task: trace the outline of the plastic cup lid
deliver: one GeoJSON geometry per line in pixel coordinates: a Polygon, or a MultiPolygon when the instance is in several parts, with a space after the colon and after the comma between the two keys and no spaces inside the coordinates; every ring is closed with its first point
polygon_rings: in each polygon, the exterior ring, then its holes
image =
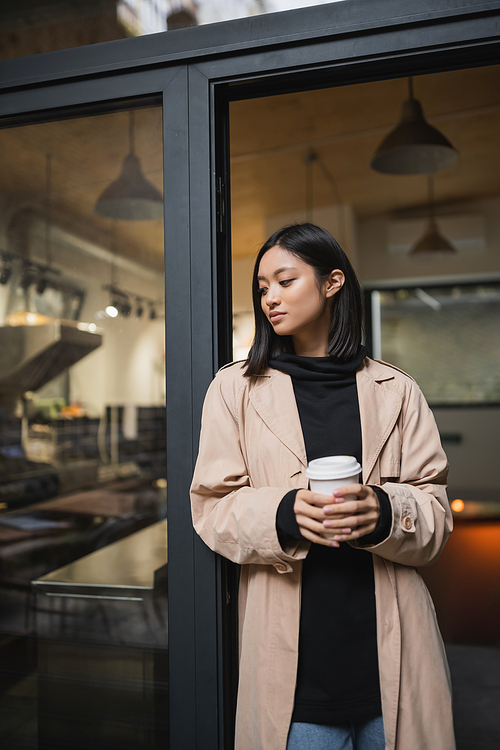
{"type": "Polygon", "coordinates": [[[362,467],[354,456],[329,456],[312,460],[308,465],[306,471],[306,475],[309,479],[322,480],[326,480],[348,478],[358,475],[362,467]]]}

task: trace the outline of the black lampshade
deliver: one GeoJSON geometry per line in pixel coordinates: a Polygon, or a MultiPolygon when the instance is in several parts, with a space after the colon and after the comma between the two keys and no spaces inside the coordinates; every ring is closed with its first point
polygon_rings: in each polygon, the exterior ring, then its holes
{"type": "Polygon", "coordinates": [[[442,133],[427,122],[424,116],[420,102],[412,97],[410,87],[410,97],[403,105],[401,121],[386,137],[381,143],[371,161],[370,165],[372,169],[384,173],[398,175],[431,174],[455,162],[459,158],[459,153],[442,133]]]}

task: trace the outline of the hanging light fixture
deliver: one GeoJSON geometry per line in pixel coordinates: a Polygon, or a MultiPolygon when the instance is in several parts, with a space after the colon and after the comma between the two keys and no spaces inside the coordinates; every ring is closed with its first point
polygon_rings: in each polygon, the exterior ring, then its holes
{"type": "Polygon", "coordinates": [[[140,162],[135,153],[134,122],[134,112],[131,110],[129,122],[129,152],[124,160],[119,177],[108,186],[99,197],[93,209],[99,214],[106,217],[123,220],[147,220],[161,218],[163,214],[163,198],[159,191],[144,176],[140,162]]]}
{"type": "Polygon", "coordinates": [[[439,231],[435,216],[434,181],[432,176],[428,176],[429,219],[426,231],[420,240],[414,245],[410,251],[410,256],[422,259],[430,259],[435,258],[441,255],[449,256],[456,253],[456,249],[439,231]]]}
{"type": "Polygon", "coordinates": [[[454,163],[459,158],[459,153],[442,133],[427,122],[424,116],[421,103],[413,97],[413,81],[411,76],[408,80],[409,86],[409,99],[403,104],[401,121],[386,137],[379,146],[370,163],[371,168],[379,172],[398,175],[431,174],[454,163]]]}
{"type": "Polygon", "coordinates": [[[311,148],[303,159],[305,166],[305,218],[306,222],[313,222],[313,166],[318,158],[317,152],[311,148]]]}
{"type": "MultiPolygon", "coordinates": [[[[336,206],[342,208],[342,200],[337,183],[332,173],[327,166],[323,158],[314,148],[310,148],[306,155],[302,158],[306,168],[305,173],[305,212],[306,222],[312,222],[314,209],[313,182],[314,184],[313,175],[314,164],[317,164],[324,177],[331,187],[336,206]]],[[[338,231],[342,243],[346,243],[346,230],[344,212],[341,210],[337,213],[338,231]]]]}

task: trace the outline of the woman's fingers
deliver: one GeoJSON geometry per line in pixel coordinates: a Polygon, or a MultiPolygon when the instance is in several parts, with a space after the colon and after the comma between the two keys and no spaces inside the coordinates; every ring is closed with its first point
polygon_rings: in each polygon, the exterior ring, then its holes
{"type": "Polygon", "coordinates": [[[302,531],[304,528],[316,534],[323,534],[326,530],[321,520],[316,520],[309,517],[309,516],[304,515],[300,514],[296,514],[296,519],[298,524],[302,531]]]}
{"type": "Polygon", "coordinates": [[[323,495],[306,490],[299,490],[295,498],[294,509],[295,515],[302,534],[309,541],[326,546],[338,546],[339,541],[348,541],[357,539],[370,533],[376,528],[380,513],[378,497],[371,487],[358,484],[354,484],[336,489],[333,496],[323,495]]]}
{"type": "Polygon", "coordinates": [[[339,547],[339,541],[330,539],[323,536],[315,533],[309,530],[308,528],[300,526],[299,524],[301,532],[305,539],[314,543],[329,547],[339,547]]]}
{"type": "Polygon", "coordinates": [[[367,522],[352,529],[349,533],[344,533],[344,530],[329,530],[328,532],[331,537],[337,541],[351,541],[362,537],[374,531],[377,525],[377,521],[367,522]]]}
{"type": "Polygon", "coordinates": [[[371,510],[370,511],[353,515],[348,515],[341,518],[326,517],[323,521],[323,526],[328,529],[338,529],[346,527],[355,528],[374,521],[377,522],[379,514],[371,510]]]}

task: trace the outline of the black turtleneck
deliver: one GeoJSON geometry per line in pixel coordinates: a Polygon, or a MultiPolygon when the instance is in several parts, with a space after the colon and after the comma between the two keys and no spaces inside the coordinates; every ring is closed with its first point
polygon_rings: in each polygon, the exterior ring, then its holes
{"type": "MultiPolygon", "coordinates": [[[[372,554],[342,542],[339,548],[329,548],[313,543],[303,564],[298,672],[292,721],[322,724],[335,724],[349,720],[367,720],[381,714],[380,692],[377,654],[375,598],[372,554]]],[[[303,433],[308,461],[328,455],[354,455],[361,464],[362,454],[362,439],[356,381],[356,373],[366,355],[366,348],[360,347],[356,356],[347,361],[328,357],[305,357],[284,353],[269,362],[270,366],[291,376],[303,433]]],[[[276,524],[279,537],[283,545],[289,540],[302,538],[293,509],[295,490],[286,494],[278,509],[276,524]]],[[[374,486],[380,501],[381,516],[375,532],[363,538],[364,542],[373,544],[383,540],[390,533],[391,509],[386,493],[374,486]]]]}

